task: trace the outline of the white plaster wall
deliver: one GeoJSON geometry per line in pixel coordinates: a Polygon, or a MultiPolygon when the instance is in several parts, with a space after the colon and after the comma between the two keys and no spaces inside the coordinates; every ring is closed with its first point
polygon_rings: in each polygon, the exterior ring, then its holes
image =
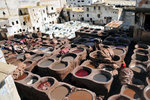
{"type": "Polygon", "coordinates": [[[86,21],[90,21],[90,19],[91,17],[93,21],[96,21],[100,23],[102,20],[105,24],[106,23],[106,19],[105,21],[104,17],[112,17],[112,20],[119,20],[119,17],[117,16],[120,16],[119,11],[118,9],[114,9],[111,7],[107,6],[99,5],[101,7],[99,11],[98,8],[98,6],[96,6],[96,10],[94,10],[94,6],[87,6],[84,7],[84,12],[85,10],[84,15],[85,22],[86,21]],[[86,9],[87,9],[87,7],[89,8],[89,9],[88,13],[86,9]],[[100,14],[100,18],[98,18],[98,14],[100,14]],[[89,17],[87,17],[87,14],[89,14],[89,17]]]}
{"type": "Polygon", "coordinates": [[[8,20],[0,20],[0,27],[5,27],[5,25],[8,25],[8,20]]]}
{"type": "Polygon", "coordinates": [[[18,0],[19,4],[19,7],[30,6],[36,6],[37,4],[37,2],[41,1],[39,0],[18,0]]]}
{"type": "Polygon", "coordinates": [[[83,12],[70,12],[70,19],[74,21],[80,21],[83,16],[83,12]]]}
{"type": "Polygon", "coordinates": [[[83,7],[85,5],[90,5],[95,2],[99,0],[66,0],[68,5],[71,5],[75,7],[83,7]],[[79,1],[79,2],[78,3],[78,1],[79,1]]]}
{"type": "Polygon", "coordinates": [[[12,32],[15,34],[19,33],[19,30],[22,29],[19,18],[19,16],[11,16],[13,17],[9,17],[8,22],[9,20],[9,25],[12,26],[13,29],[11,30],[15,30],[12,32]],[[13,22],[14,24],[15,25],[12,24],[13,22]],[[18,25],[17,23],[18,20],[18,25]]]}

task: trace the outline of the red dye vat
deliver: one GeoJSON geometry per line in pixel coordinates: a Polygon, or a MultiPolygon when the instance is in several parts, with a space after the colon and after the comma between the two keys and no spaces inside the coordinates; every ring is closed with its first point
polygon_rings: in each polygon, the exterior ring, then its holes
{"type": "Polygon", "coordinates": [[[80,77],[83,77],[88,75],[90,74],[86,71],[87,70],[81,69],[74,74],[80,77]]]}
{"type": "Polygon", "coordinates": [[[36,43],[32,42],[31,43],[32,45],[36,45],[36,43]]]}
{"type": "Polygon", "coordinates": [[[69,52],[69,49],[67,48],[65,48],[60,51],[62,52],[60,53],[65,54],[69,52]]]}
{"type": "Polygon", "coordinates": [[[47,82],[42,82],[38,87],[38,89],[43,90],[48,90],[48,89],[51,85],[49,81],[45,81],[47,82]]]}
{"type": "Polygon", "coordinates": [[[76,49],[78,50],[74,50],[73,53],[79,53],[83,51],[82,49],[76,49]]]}

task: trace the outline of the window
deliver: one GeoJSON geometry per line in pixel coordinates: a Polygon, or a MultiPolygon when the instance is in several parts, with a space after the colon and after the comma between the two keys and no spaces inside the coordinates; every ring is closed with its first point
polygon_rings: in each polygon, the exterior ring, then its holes
{"type": "Polygon", "coordinates": [[[97,17],[100,18],[100,14],[98,14],[97,17]]]}
{"type": "Polygon", "coordinates": [[[12,22],[12,25],[14,25],[14,22],[12,22]]]}
{"type": "Polygon", "coordinates": [[[16,21],[16,25],[17,24],[20,22],[16,21]]]}
{"type": "Polygon", "coordinates": [[[94,6],[94,10],[96,10],[96,6],[94,6]]]}
{"type": "Polygon", "coordinates": [[[6,14],[3,10],[3,15],[5,15],[6,14]]]}
{"type": "Polygon", "coordinates": [[[24,20],[23,25],[26,25],[25,21],[24,20]]]}
{"type": "Polygon", "coordinates": [[[98,9],[99,10],[102,8],[99,6],[98,9]]]}
{"type": "Polygon", "coordinates": [[[43,13],[45,13],[45,10],[43,10],[43,13]]]}
{"type": "Polygon", "coordinates": [[[89,8],[87,8],[87,11],[89,11],[89,8]]]}
{"type": "Polygon", "coordinates": [[[53,7],[51,7],[51,10],[53,10],[53,7]]]}
{"type": "Polygon", "coordinates": [[[46,21],[46,18],[43,19],[46,21]]]}
{"type": "Polygon", "coordinates": [[[89,14],[87,14],[87,17],[89,17],[89,14]]]}
{"type": "Polygon", "coordinates": [[[73,16],[74,18],[74,15],[73,16]]]}
{"type": "Polygon", "coordinates": [[[83,2],[84,2],[84,0],[80,1],[83,2]]]}

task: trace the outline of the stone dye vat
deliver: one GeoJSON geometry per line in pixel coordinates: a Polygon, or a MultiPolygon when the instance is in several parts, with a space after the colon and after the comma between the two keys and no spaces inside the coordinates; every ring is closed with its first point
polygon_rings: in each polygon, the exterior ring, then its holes
{"type": "Polygon", "coordinates": [[[18,80],[16,81],[22,80],[28,76],[28,74],[29,73],[25,72],[15,80],[18,80]]]}
{"type": "Polygon", "coordinates": [[[125,96],[118,94],[116,95],[114,95],[108,98],[108,100],[131,100],[131,99],[125,96]]]}
{"type": "Polygon", "coordinates": [[[146,73],[147,72],[146,69],[147,69],[146,66],[147,68],[146,64],[142,63],[144,62],[135,61],[137,60],[132,60],[129,66],[129,68],[133,71],[135,75],[134,76],[139,79],[145,81],[146,73]]]}
{"type": "Polygon", "coordinates": [[[12,63],[17,60],[17,57],[16,56],[12,56],[7,59],[6,60],[7,63],[12,63]]]}
{"type": "Polygon", "coordinates": [[[150,86],[148,85],[149,86],[145,87],[143,94],[144,94],[144,98],[147,100],[150,100],[150,86]]]}
{"type": "Polygon", "coordinates": [[[64,63],[59,63],[55,64],[52,68],[52,69],[59,70],[64,69],[68,66],[64,63]]]}
{"type": "Polygon", "coordinates": [[[81,48],[77,47],[78,48],[72,48],[69,52],[73,53],[81,57],[81,59],[86,59],[87,53],[87,52],[85,48],[81,48]]]}
{"type": "Polygon", "coordinates": [[[86,67],[81,68],[83,69],[78,70],[75,74],[76,76],[80,77],[84,77],[88,76],[91,72],[91,70],[86,67]]]}
{"type": "Polygon", "coordinates": [[[69,94],[71,90],[69,86],[64,84],[58,86],[50,92],[50,98],[53,100],[62,100],[69,94]]]}
{"type": "Polygon", "coordinates": [[[37,90],[43,92],[47,93],[53,88],[57,85],[57,80],[55,78],[49,77],[41,77],[39,81],[35,83],[33,87],[36,89],[39,89],[37,90]]]}
{"type": "Polygon", "coordinates": [[[137,54],[133,54],[132,57],[133,60],[135,60],[143,62],[148,62],[149,58],[149,56],[145,55],[137,54]]]}
{"type": "Polygon", "coordinates": [[[69,53],[65,54],[65,55],[61,57],[61,61],[69,62],[72,63],[72,67],[74,68],[78,65],[79,65],[81,58],[78,57],[80,56],[73,53],[69,53]]]}
{"type": "Polygon", "coordinates": [[[83,91],[77,91],[72,93],[68,96],[68,100],[93,100],[93,98],[91,94],[89,92],[85,91],[81,90],[83,91]]]}
{"type": "Polygon", "coordinates": [[[148,50],[140,49],[135,49],[134,52],[136,54],[145,55],[149,54],[149,51],[148,50]]]}
{"type": "Polygon", "coordinates": [[[130,85],[123,85],[121,89],[121,93],[120,91],[121,94],[126,96],[131,99],[141,99],[142,100],[143,96],[142,97],[142,92],[138,87],[130,85]]]}
{"type": "Polygon", "coordinates": [[[32,71],[32,70],[37,64],[37,62],[35,61],[33,61],[29,59],[28,59],[24,61],[24,63],[26,66],[25,70],[28,71],[32,71]]]}
{"type": "Polygon", "coordinates": [[[82,66],[91,67],[89,68],[96,69],[97,68],[99,64],[95,64],[97,63],[90,61],[92,60],[88,60],[84,61],[81,65],[82,66]]]}
{"type": "Polygon", "coordinates": [[[37,61],[38,61],[44,57],[44,54],[37,54],[31,58],[32,60],[37,61]]]}
{"type": "Polygon", "coordinates": [[[124,59],[126,55],[126,50],[123,48],[119,48],[115,47],[114,49],[113,47],[113,51],[115,55],[119,55],[122,59],[124,59]]]}
{"type": "Polygon", "coordinates": [[[49,68],[50,68],[50,72],[52,76],[59,80],[63,80],[73,69],[73,68],[70,62],[58,61],[57,61],[52,64],[51,65],[49,68]]]}
{"type": "Polygon", "coordinates": [[[86,86],[87,88],[88,89],[94,91],[96,94],[105,96],[109,91],[110,89],[111,84],[113,80],[113,77],[111,73],[107,71],[103,70],[93,69],[89,67],[83,66],[79,66],[75,68],[72,73],[73,77],[72,76],[72,81],[78,83],[75,85],[80,86],[86,86]],[[100,90],[102,91],[99,91],[100,90]]]}
{"type": "Polygon", "coordinates": [[[143,43],[139,43],[135,45],[135,48],[138,49],[149,49],[150,48],[149,45],[143,43]]]}
{"type": "Polygon", "coordinates": [[[49,67],[54,61],[55,60],[48,58],[46,58],[44,59],[40,61],[39,61],[37,65],[40,67],[49,67]]]}

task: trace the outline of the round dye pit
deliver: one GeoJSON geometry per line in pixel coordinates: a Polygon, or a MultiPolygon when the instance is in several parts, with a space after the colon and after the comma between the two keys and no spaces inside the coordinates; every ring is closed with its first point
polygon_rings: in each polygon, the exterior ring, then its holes
{"type": "Polygon", "coordinates": [[[146,50],[140,50],[140,49],[135,52],[137,53],[143,54],[147,54],[150,53],[146,50]]]}
{"type": "Polygon", "coordinates": [[[19,77],[18,78],[17,80],[21,80],[27,77],[28,75],[29,74],[25,73],[19,77]]]}
{"type": "Polygon", "coordinates": [[[124,53],[124,50],[119,48],[116,48],[113,50],[115,55],[120,55],[124,53]]]}
{"type": "Polygon", "coordinates": [[[38,87],[38,89],[43,90],[48,90],[50,88],[51,84],[49,81],[44,81],[46,82],[42,82],[38,87]]]}
{"type": "Polygon", "coordinates": [[[79,53],[83,52],[83,49],[77,49],[71,52],[75,53],[79,53]]]}
{"type": "Polygon", "coordinates": [[[131,98],[135,99],[139,98],[139,97],[134,90],[133,90],[129,88],[128,88],[124,90],[123,93],[125,95],[130,97],[131,98]]]}
{"type": "Polygon", "coordinates": [[[41,47],[40,46],[40,50],[44,50],[48,48],[49,47],[43,47],[45,46],[41,47]]]}
{"type": "Polygon", "coordinates": [[[68,96],[68,100],[93,100],[93,98],[91,94],[89,92],[85,91],[81,90],[83,91],[77,91],[72,93],[68,96]]]}
{"type": "Polygon", "coordinates": [[[33,60],[37,60],[41,59],[42,56],[37,56],[33,57],[33,60]]]}
{"type": "Polygon", "coordinates": [[[130,99],[124,96],[120,95],[114,95],[110,97],[109,96],[108,100],[130,100],[130,99]]]}
{"type": "Polygon", "coordinates": [[[150,100],[150,88],[148,88],[145,93],[146,93],[146,97],[150,100]]]}
{"type": "Polygon", "coordinates": [[[58,63],[56,64],[51,68],[56,69],[62,69],[66,68],[66,65],[63,63],[58,63]]]}
{"type": "Polygon", "coordinates": [[[109,80],[106,75],[105,75],[101,73],[94,75],[93,79],[96,81],[101,82],[105,82],[109,81],[109,80]]]}
{"type": "Polygon", "coordinates": [[[12,57],[14,58],[8,58],[10,59],[6,60],[8,64],[9,63],[14,62],[16,59],[16,57],[12,57]]]}
{"type": "Polygon", "coordinates": [[[95,45],[94,42],[87,42],[85,43],[84,44],[84,45],[89,46],[94,46],[95,45]]]}
{"type": "Polygon", "coordinates": [[[136,66],[131,66],[131,69],[136,72],[138,73],[142,73],[145,72],[144,68],[143,68],[139,65],[134,65],[136,66]]]}
{"type": "Polygon", "coordinates": [[[51,65],[54,61],[50,59],[46,59],[48,60],[45,60],[40,63],[39,62],[39,66],[47,66],[51,65]]]}
{"type": "Polygon", "coordinates": [[[116,55],[112,58],[114,61],[119,61],[120,59],[120,57],[116,55]]]}
{"type": "Polygon", "coordinates": [[[17,65],[21,63],[23,63],[19,60],[16,61],[11,64],[18,66],[17,65]]]}
{"type": "Polygon", "coordinates": [[[66,56],[61,60],[64,61],[73,61],[74,59],[74,57],[72,56],[66,56]]]}
{"type": "Polygon", "coordinates": [[[74,74],[79,77],[84,77],[89,75],[90,73],[91,72],[85,69],[81,69],[79,70],[74,74]]]}
{"type": "Polygon", "coordinates": [[[23,63],[27,64],[26,65],[26,67],[31,65],[33,63],[31,61],[27,61],[23,63]]]}
{"type": "Polygon", "coordinates": [[[89,64],[86,66],[94,69],[95,69],[94,65],[90,64],[89,64]]]}
{"type": "Polygon", "coordinates": [[[38,78],[35,76],[33,76],[26,79],[26,84],[29,85],[33,84],[38,81],[38,78]]]}
{"type": "Polygon", "coordinates": [[[107,66],[103,66],[102,69],[105,70],[109,71],[113,71],[114,69],[112,66],[106,65],[107,66]]]}
{"type": "Polygon", "coordinates": [[[68,96],[69,91],[67,87],[63,86],[58,86],[60,87],[57,87],[52,91],[50,95],[52,99],[53,100],[64,100],[62,99],[66,97],[67,94],[68,96]],[[58,94],[59,94],[59,95],[58,96],[58,94]]]}

